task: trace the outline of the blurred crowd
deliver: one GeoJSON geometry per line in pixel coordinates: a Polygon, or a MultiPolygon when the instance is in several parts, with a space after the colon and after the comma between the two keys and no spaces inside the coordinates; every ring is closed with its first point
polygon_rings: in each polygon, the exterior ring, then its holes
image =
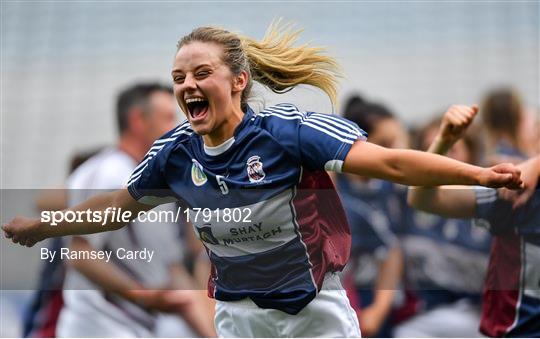
{"type": "MultiPolygon", "coordinates": [[[[340,174],[333,177],[347,214],[352,234],[351,256],[342,278],[350,300],[359,318],[363,337],[481,337],[479,329],[482,292],[492,240],[490,233],[470,219],[450,219],[415,210],[407,205],[407,187],[380,180],[340,174]]],[[[58,261],[43,264],[40,285],[25,313],[23,336],[28,337],[215,337],[213,325],[213,301],[206,297],[206,282],[210,269],[204,248],[188,223],[155,226],[134,222],[120,231],[54,240],[47,245],[52,249],[66,247],[79,250],[154,247],[162,250],[151,265],[75,260],[66,265],[58,261]]],[[[74,154],[66,189],[43,194],[36,203],[37,210],[60,210],[81,201],[100,190],[122,188],[132,171],[150,148],[154,140],[179,123],[171,88],[157,83],[139,83],[123,90],[118,97],[116,111],[119,138],[115,145],[74,154]]],[[[517,92],[509,88],[497,88],[485,94],[477,119],[464,136],[446,154],[461,161],[484,166],[505,162],[518,163],[540,153],[540,124],[538,108],[524,107],[517,92]]],[[[358,95],[351,95],[344,104],[342,115],[357,124],[369,134],[368,141],[385,147],[427,150],[438,135],[444,107],[435,119],[420,127],[409,129],[401,123],[396,114],[383,104],[358,95]]],[[[176,209],[172,202],[162,208],[176,209]]]]}
{"type": "MultiPolygon", "coordinates": [[[[478,226],[478,220],[445,218],[413,209],[407,203],[407,188],[381,180],[369,179],[351,175],[342,175],[337,178],[337,185],[349,218],[353,239],[351,258],[345,273],[346,286],[359,318],[363,337],[475,337],[484,336],[479,332],[482,297],[492,238],[487,228],[478,226]]],[[[476,120],[462,137],[448,151],[446,155],[460,161],[482,166],[490,166],[504,162],[520,163],[540,153],[539,114],[538,110],[524,107],[517,92],[509,88],[497,88],[486,94],[476,120]]],[[[368,141],[385,147],[414,149],[428,151],[439,134],[445,112],[441,111],[433,120],[418,128],[410,130],[403,126],[392,112],[382,104],[370,102],[359,96],[352,96],[345,105],[344,116],[355,122],[369,133],[368,141]]],[[[491,334],[484,329],[484,334],[491,334]]]]}

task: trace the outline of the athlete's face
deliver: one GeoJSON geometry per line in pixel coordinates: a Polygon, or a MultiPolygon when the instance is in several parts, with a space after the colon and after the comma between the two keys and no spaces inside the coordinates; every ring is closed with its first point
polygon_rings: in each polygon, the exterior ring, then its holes
{"type": "Polygon", "coordinates": [[[222,60],[223,48],[216,43],[192,42],[180,48],[176,55],[172,72],[174,93],[178,103],[190,122],[195,132],[204,136],[205,143],[217,144],[226,140],[232,136],[234,129],[241,120],[240,98],[247,79],[247,75],[234,76],[227,65],[222,60]]]}
{"type": "Polygon", "coordinates": [[[408,148],[409,140],[408,134],[399,121],[392,118],[387,118],[377,122],[374,129],[372,131],[369,136],[369,141],[378,145],[388,148],[408,148]]]}

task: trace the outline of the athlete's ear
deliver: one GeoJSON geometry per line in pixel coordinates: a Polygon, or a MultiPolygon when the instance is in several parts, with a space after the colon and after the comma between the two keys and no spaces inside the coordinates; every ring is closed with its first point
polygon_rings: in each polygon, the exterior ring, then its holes
{"type": "Polygon", "coordinates": [[[238,75],[234,76],[233,81],[233,89],[232,87],[233,92],[239,92],[243,91],[246,87],[248,83],[249,77],[248,73],[244,70],[242,70],[238,75]]]}

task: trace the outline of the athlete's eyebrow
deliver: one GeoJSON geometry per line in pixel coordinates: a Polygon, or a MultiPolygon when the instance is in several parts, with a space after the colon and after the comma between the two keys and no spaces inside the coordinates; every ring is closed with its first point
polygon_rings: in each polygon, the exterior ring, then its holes
{"type": "Polygon", "coordinates": [[[195,69],[196,71],[200,69],[205,67],[209,67],[212,68],[212,65],[210,64],[205,64],[207,63],[203,64],[202,64],[196,67],[195,69]]]}
{"type": "MultiPolygon", "coordinates": [[[[212,68],[212,65],[208,63],[204,63],[199,65],[194,68],[195,71],[199,70],[199,69],[204,67],[208,67],[212,68]]],[[[172,74],[179,73],[184,73],[184,71],[178,68],[176,68],[172,70],[172,74]]]]}

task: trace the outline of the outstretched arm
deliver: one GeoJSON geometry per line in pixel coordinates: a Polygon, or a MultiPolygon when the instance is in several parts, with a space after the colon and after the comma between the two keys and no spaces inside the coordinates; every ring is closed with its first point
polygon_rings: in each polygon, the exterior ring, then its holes
{"type": "Polygon", "coordinates": [[[459,185],[480,185],[490,187],[506,187],[514,189],[521,187],[520,172],[513,164],[503,164],[488,168],[479,167],[467,164],[435,154],[411,150],[389,149],[372,144],[368,142],[358,141],[353,144],[348,154],[343,165],[344,172],[391,181],[407,185],[418,186],[459,185]]]}
{"type": "MultiPolygon", "coordinates": [[[[410,187],[408,194],[408,203],[413,207],[428,212],[448,217],[461,218],[474,218],[476,214],[476,199],[475,192],[470,187],[443,186],[434,188],[422,187],[410,187]]],[[[479,109],[475,106],[470,107],[464,106],[452,106],[443,117],[438,134],[429,148],[428,152],[440,154],[444,154],[463,136],[473,120],[479,109]]],[[[520,192],[503,189],[499,190],[499,197],[513,202],[514,208],[521,206],[528,200],[535,190],[540,174],[540,155],[518,165],[525,190],[520,192]]]]}
{"type": "Polygon", "coordinates": [[[36,243],[47,238],[69,235],[88,234],[109,231],[119,229],[135,218],[139,212],[149,210],[152,206],[139,203],[133,199],[127,189],[122,189],[112,192],[104,193],[93,197],[78,205],[63,212],[64,214],[74,212],[83,214],[87,211],[100,213],[103,217],[115,207],[117,212],[121,209],[123,213],[129,212],[131,217],[128,222],[118,221],[118,219],[114,219],[109,215],[107,219],[93,222],[93,220],[87,221],[85,216],[85,222],[74,222],[60,221],[56,226],[52,226],[50,222],[44,222],[38,218],[16,217],[1,227],[4,232],[6,237],[11,238],[13,242],[30,247],[36,243]]]}

